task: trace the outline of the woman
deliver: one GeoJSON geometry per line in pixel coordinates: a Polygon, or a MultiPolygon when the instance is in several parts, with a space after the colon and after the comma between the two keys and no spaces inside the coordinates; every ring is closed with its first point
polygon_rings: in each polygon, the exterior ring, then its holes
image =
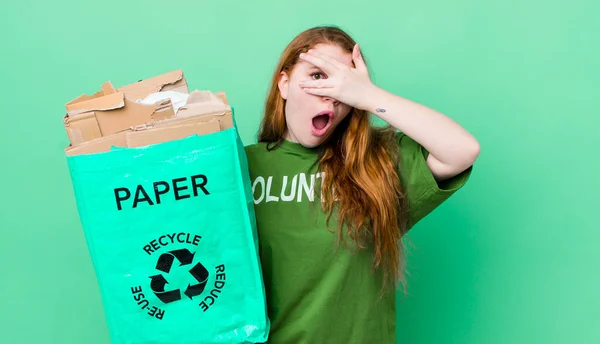
{"type": "Polygon", "coordinates": [[[479,145],[475,138],[449,118],[431,109],[389,93],[373,84],[358,46],[346,33],[336,27],[316,27],[299,34],[285,49],[273,77],[257,144],[246,147],[253,189],[261,255],[269,315],[272,325],[269,343],[395,343],[395,289],[389,286],[405,284],[402,237],[411,227],[443,202],[466,183],[479,152],[479,145]],[[370,126],[368,113],[375,114],[388,123],[389,129],[370,126]]]}

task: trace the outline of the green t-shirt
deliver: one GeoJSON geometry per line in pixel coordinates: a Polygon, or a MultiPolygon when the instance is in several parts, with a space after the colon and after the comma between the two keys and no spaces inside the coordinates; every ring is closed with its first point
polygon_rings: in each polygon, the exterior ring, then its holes
{"type": "MultiPolygon", "coordinates": [[[[372,265],[372,253],[371,249],[353,250],[353,246],[336,245],[337,221],[332,217],[328,226],[335,232],[328,231],[325,223],[326,215],[320,208],[319,196],[315,190],[320,187],[324,172],[317,172],[316,151],[286,140],[275,151],[267,151],[264,142],[246,147],[253,190],[259,239],[260,253],[266,290],[268,311],[272,326],[268,343],[281,344],[343,344],[396,343],[396,333],[395,292],[391,291],[381,297],[382,276],[380,271],[374,272],[372,265]]],[[[399,132],[397,136],[402,159],[401,180],[403,188],[407,192],[409,221],[411,227],[463,186],[469,177],[472,167],[455,177],[440,184],[436,183],[426,163],[427,151],[415,141],[399,132]]]]}

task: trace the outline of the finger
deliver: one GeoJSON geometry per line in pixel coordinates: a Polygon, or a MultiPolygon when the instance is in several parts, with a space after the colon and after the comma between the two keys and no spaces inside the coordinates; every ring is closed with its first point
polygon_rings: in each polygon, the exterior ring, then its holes
{"type": "Polygon", "coordinates": [[[332,72],[336,68],[331,65],[331,64],[324,60],[314,55],[305,53],[301,53],[299,57],[302,60],[315,66],[319,68],[323,71],[328,74],[332,72]]]}
{"type": "Polygon", "coordinates": [[[332,83],[327,81],[328,80],[308,80],[304,81],[300,81],[299,84],[300,87],[319,88],[329,88],[333,87],[332,83]]]}
{"type": "Polygon", "coordinates": [[[336,59],[328,55],[318,51],[314,49],[310,49],[307,54],[313,55],[323,60],[328,63],[332,66],[338,69],[340,69],[347,66],[342,63],[336,59]]]}
{"type": "Polygon", "coordinates": [[[313,95],[326,96],[330,96],[329,89],[327,88],[302,88],[305,92],[313,95]]]}
{"type": "Polygon", "coordinates": [[[355,44],[352,55],[353,59],[356,69],[357,69],[363,72],[367,72],[367,67],[365,62],[360,51],[360,46],[357,44],[355,44]]]}

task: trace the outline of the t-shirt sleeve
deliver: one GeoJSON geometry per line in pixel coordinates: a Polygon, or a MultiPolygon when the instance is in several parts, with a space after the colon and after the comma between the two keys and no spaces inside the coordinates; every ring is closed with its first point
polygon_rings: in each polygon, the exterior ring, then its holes
{"type": "Polygon", "coordinates": [[[454,177],[438,182],[435,179],[426,162],[429,153],[425,148],[404,133],[397,132],[397,140],[400,150],[400,161],[399,172],[403,189],[407,196],[407,213],[408,219],[407,228],[409,229],[449,198],[453,194],[463,187],[472,173],[473,165],[454,177]]]}

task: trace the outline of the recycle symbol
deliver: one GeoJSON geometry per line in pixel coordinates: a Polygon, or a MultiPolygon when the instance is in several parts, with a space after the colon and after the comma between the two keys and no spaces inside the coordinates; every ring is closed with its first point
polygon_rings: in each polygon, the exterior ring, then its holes
{"type": "MultiPolygon", "coordinates": [[[[180,263],[178,266],[191,265],[195,254],[186,249],[180,249],[164,253],[159,256],[156,269],[168,274],[171,270],[172,264],[176,258],[180,263]]],[[[181,289],[165,290],[165,286],[169,283],[162,273],[157,275],[150,276],[151,281],[150,285],[153,292],[162,302],[167,303],[173,302],[181,299],[181,289]]],[[[193,285],[189,284],[183,293],[192,300],[194,296],[200,295],[203,291],[208,281],[209,273],[207,269],[199,262],[188,271],[195,278],[198,283],[193,285]]]]}

